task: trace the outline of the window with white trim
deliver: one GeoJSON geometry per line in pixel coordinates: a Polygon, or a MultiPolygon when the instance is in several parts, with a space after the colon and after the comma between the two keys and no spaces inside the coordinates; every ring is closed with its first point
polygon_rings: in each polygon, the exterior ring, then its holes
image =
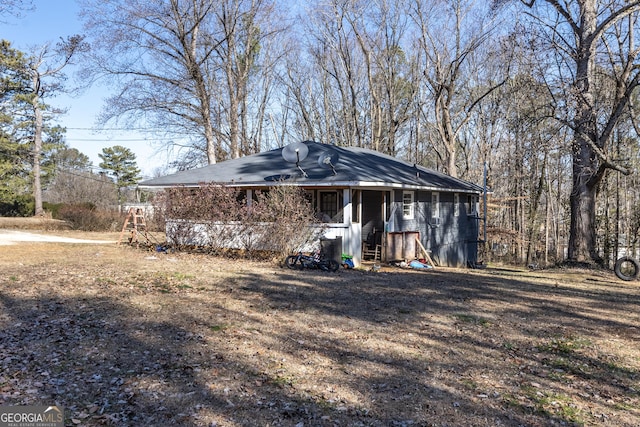
{"type": "Polygon", "coordinates": [[[414,219],[414,191],[404,191],[403,194],[402,205],[403,219],[414,219]]]}
{"type": "Polygon", "coordinates": [[[431,217],[434,218],[440,218],[440,212],[439,193],[437,192],[432,192],[431,201],[431,213],[432,213],[431,217]]]}

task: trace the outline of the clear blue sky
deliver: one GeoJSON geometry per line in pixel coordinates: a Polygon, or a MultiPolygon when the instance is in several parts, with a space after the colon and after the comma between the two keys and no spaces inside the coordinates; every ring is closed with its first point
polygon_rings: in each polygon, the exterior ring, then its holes
{"type": "MultiPolygon", "coordinates": [[[[67,128],[66,139],[69,146],[87,155],[96,167],[100,162],[98,155],[106,147],[121,145],[131,149],[136,155],[138,164],[145,176],[151,176],[156,168],[167,164],[166,155],[156,154],[156,149],[144,135],[130,132],[116,131],[97,132],[92,130],[96,125],[96,117],[103,105],[103,99],[109,95],[108,89],[94,86],[79,96],[74,98],[64,95],[46,101],[53,106],[66,109],[67,113],[59,117],[55,122],[67,128]]],[[[82,24],[78,17],[78,6],[75,0],[34,0],[35,10],[24,12],[20,18],[4,17],[6,23],[2,25],[0,37],[10,41],[14,47],[27,53],[49,42],[54,44],[61,39],[76,34],[82,34],[82,24]]]]}

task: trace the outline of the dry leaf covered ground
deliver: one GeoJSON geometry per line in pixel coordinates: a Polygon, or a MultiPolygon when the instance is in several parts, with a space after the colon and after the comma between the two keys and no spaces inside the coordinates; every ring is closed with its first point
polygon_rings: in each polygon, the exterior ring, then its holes
{"type": "MultiPolygon", "coordinates": [[[[203,255],[153,253],[115,244],[23,243],[0,247],[0,405],[57,404],[66,407],[69,426],[507,426],[640,425],[640,287],[637,282],[625,283],[605,272],[436,269],[425,273],[388,268],[375,272],[351,270],[334,273],[288,270],[273,264],[216,258],[203,255]]],[[[108,241],[106,235],[88,237],[108,241]]]]}

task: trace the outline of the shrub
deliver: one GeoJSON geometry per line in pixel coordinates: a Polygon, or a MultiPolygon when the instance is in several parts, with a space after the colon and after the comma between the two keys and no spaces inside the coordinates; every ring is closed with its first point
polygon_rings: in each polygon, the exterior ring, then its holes
{"type": "Polygon", "coordinates": [[[320,225],[318,219],[305,191],[299,187],[282,185],[265,192],[258,192],[251,208],[251,213],[244,222],[249,227],[257,223],[264,224],[265,230],[260,234],[262,239],[255,242],[257,247],[271,247],[280,255],[287,255],[304,246],[318,238],[319,229],[310,227],[312,225],[320,225]]]}
{"type": "Polygon", "coordinates": [[[64,204],[58,203],[43,202],[43,208],[46,212],[50,213],[52,218],[57,219],[59,219],[59,212],[60,208],[64,206],[64,204]]]}
{"type": "Polygon", "coordinates": [[[0,202],[0,216],[13,217],[26,217],[33,216],[35,211],[35,203],[32,195],[21,195],[10,201],[4,201],[0,202]]]}
{"type": "Polygon", "coordinates": [[[59,219],[64,220],[71,224],[73,229],[85,231],[116,231],[120,229],[124,220],[122,216],[117,212],[109,210],[101,210],[90,204],[77,204],[73,205],[63,205],[58,210],[59,219]]]}
{"type": "Polygon", "coordinates": [[[317,237],[310,225],[318,222],[305,192],[301,188],[287,185],[276,186],[266,191],[256,191],[250,204],[247,204],[245,192],[236,188],[213,184],[207,184],[197,188],[178,187],[169,189],[155,196],[154,212],[164,213],[165,218],[173,221],[167,237],[173,241],[186,246],[192,245],[207,246],[212,252],[222,252],[229,248],[242,248],[250,257],[265,250],[280,255],[288,254],[317,237]]]}

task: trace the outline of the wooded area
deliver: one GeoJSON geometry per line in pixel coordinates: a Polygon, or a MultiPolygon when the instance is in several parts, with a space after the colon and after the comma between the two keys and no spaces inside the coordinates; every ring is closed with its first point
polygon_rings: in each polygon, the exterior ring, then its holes
{"type": "Polygon", "coordinates": [[[487,257],[542,265],[563,260],[611,265],[617,256],[636,251],[640,219],[638,177],[637,86],[639,82],[637,39],[639,1],[613,0],[503,0],[485,1],[463,0],[315,0],[303,4],[282,0],[168,0],[161,2],[105,0],[82,1],[88,50],[82,56],[84,82],[103,81],[115,88],[101,118],[104,122],[155,130],[160,141],[171,140],[177,154],[175,168],[186,169],[237,157],[308,139],[344,146],[368,147],[480,184],[486,165],[488,186],[487,257]]]}

